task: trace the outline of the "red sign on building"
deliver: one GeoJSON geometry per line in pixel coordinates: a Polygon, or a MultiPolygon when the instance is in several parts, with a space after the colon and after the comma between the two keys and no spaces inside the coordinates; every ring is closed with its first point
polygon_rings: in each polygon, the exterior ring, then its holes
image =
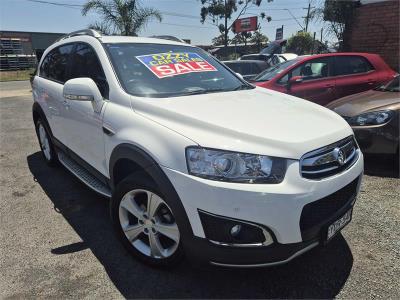
{"type": "Polygon", "coordinates": [[[258,20],[257,16],[253,16],[253,17],[244,18],[240,19],[237,19],[234,24],[234,32],[237,33],[244,32],[253,31],[257,30],[257,26],[258,20]]]}

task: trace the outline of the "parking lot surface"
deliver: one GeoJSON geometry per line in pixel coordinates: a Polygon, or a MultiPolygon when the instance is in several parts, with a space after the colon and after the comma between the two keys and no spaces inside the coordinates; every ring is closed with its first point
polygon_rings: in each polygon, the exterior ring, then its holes
{"type": "Polygon", "coordinates": [[[286,265],[265,269],[219,269],[210,267],[196,268],[186,261],[172,271],[152,269],[132,259],[125,251],[114,236],[108,215],[108,200],[91,191],[62,168],[51,168],[47,166],[41,156],[35,135],[31,115],[32,98],[29,91],[29,82],[0,83],[0,242],[0,298],[93,298],[97,297],[112,298],[337,298],[389,298],[400,299],[400,241],[399,237],[400,219],[400,181],[391,170],[392,162],[372,160],[368,163],[360,194],[353,213],[353,221],[331,242],[325,247],[317,248],[286,265]]]}

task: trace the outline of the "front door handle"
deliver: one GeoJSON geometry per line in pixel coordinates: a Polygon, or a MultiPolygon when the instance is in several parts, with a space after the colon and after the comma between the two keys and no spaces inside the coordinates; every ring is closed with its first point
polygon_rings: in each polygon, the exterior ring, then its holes
{"type": "Polygon", "coordinates": [[[67,100],[63,100],[62,105],[63,103],[64,107],[68,108],[70,106],[67,100]]]}

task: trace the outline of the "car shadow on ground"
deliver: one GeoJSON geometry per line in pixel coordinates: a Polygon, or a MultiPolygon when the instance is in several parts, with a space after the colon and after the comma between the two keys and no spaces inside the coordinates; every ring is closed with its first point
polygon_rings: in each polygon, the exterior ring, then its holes
{"type": "Polygon", "coordinates": [[[375,154],[371,155],[364,154],[364,171],[366,175],[383,177],[398,178],[400,174],[399,171],[399,158],[394,155],[379,155],[375,154]]]}
{"type": "Polygon", "coordinates": [[[76,179],[63,168],[51,168],[46,165],[40,153],[38,152],[27,157],[27,163],[35,181],[39,183],[42,188],[54,205],[55,213],[61,213],[83,241],[48,250],[55,255],[64,255],[89,248],[103,266],[112,282],[125,298],[332,298],[337,295],[349,276],[353,263],[352,254],[344,238],[340,235],[333,239],[327,247],[319,247],[283,266],[260,269],[225,269],[210,267],[197,268],[185,261],[173,270],[160,270],[148,267],[138,262],[129,256],[114,236],[108,212],[109,201],[93,192],[76,179]]]}

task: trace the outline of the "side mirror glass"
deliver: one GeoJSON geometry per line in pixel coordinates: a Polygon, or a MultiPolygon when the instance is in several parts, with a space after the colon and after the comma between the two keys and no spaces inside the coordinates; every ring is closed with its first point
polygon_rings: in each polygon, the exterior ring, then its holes
{"type": "Polygon", "coordinates": [[[69,100],[84,101],[90,101],[101,102],[103,99],[101,94],[95,82],[90,78],[75,78],[67,81],[64,85],[63,90],[63,97],[69,100]]]}

